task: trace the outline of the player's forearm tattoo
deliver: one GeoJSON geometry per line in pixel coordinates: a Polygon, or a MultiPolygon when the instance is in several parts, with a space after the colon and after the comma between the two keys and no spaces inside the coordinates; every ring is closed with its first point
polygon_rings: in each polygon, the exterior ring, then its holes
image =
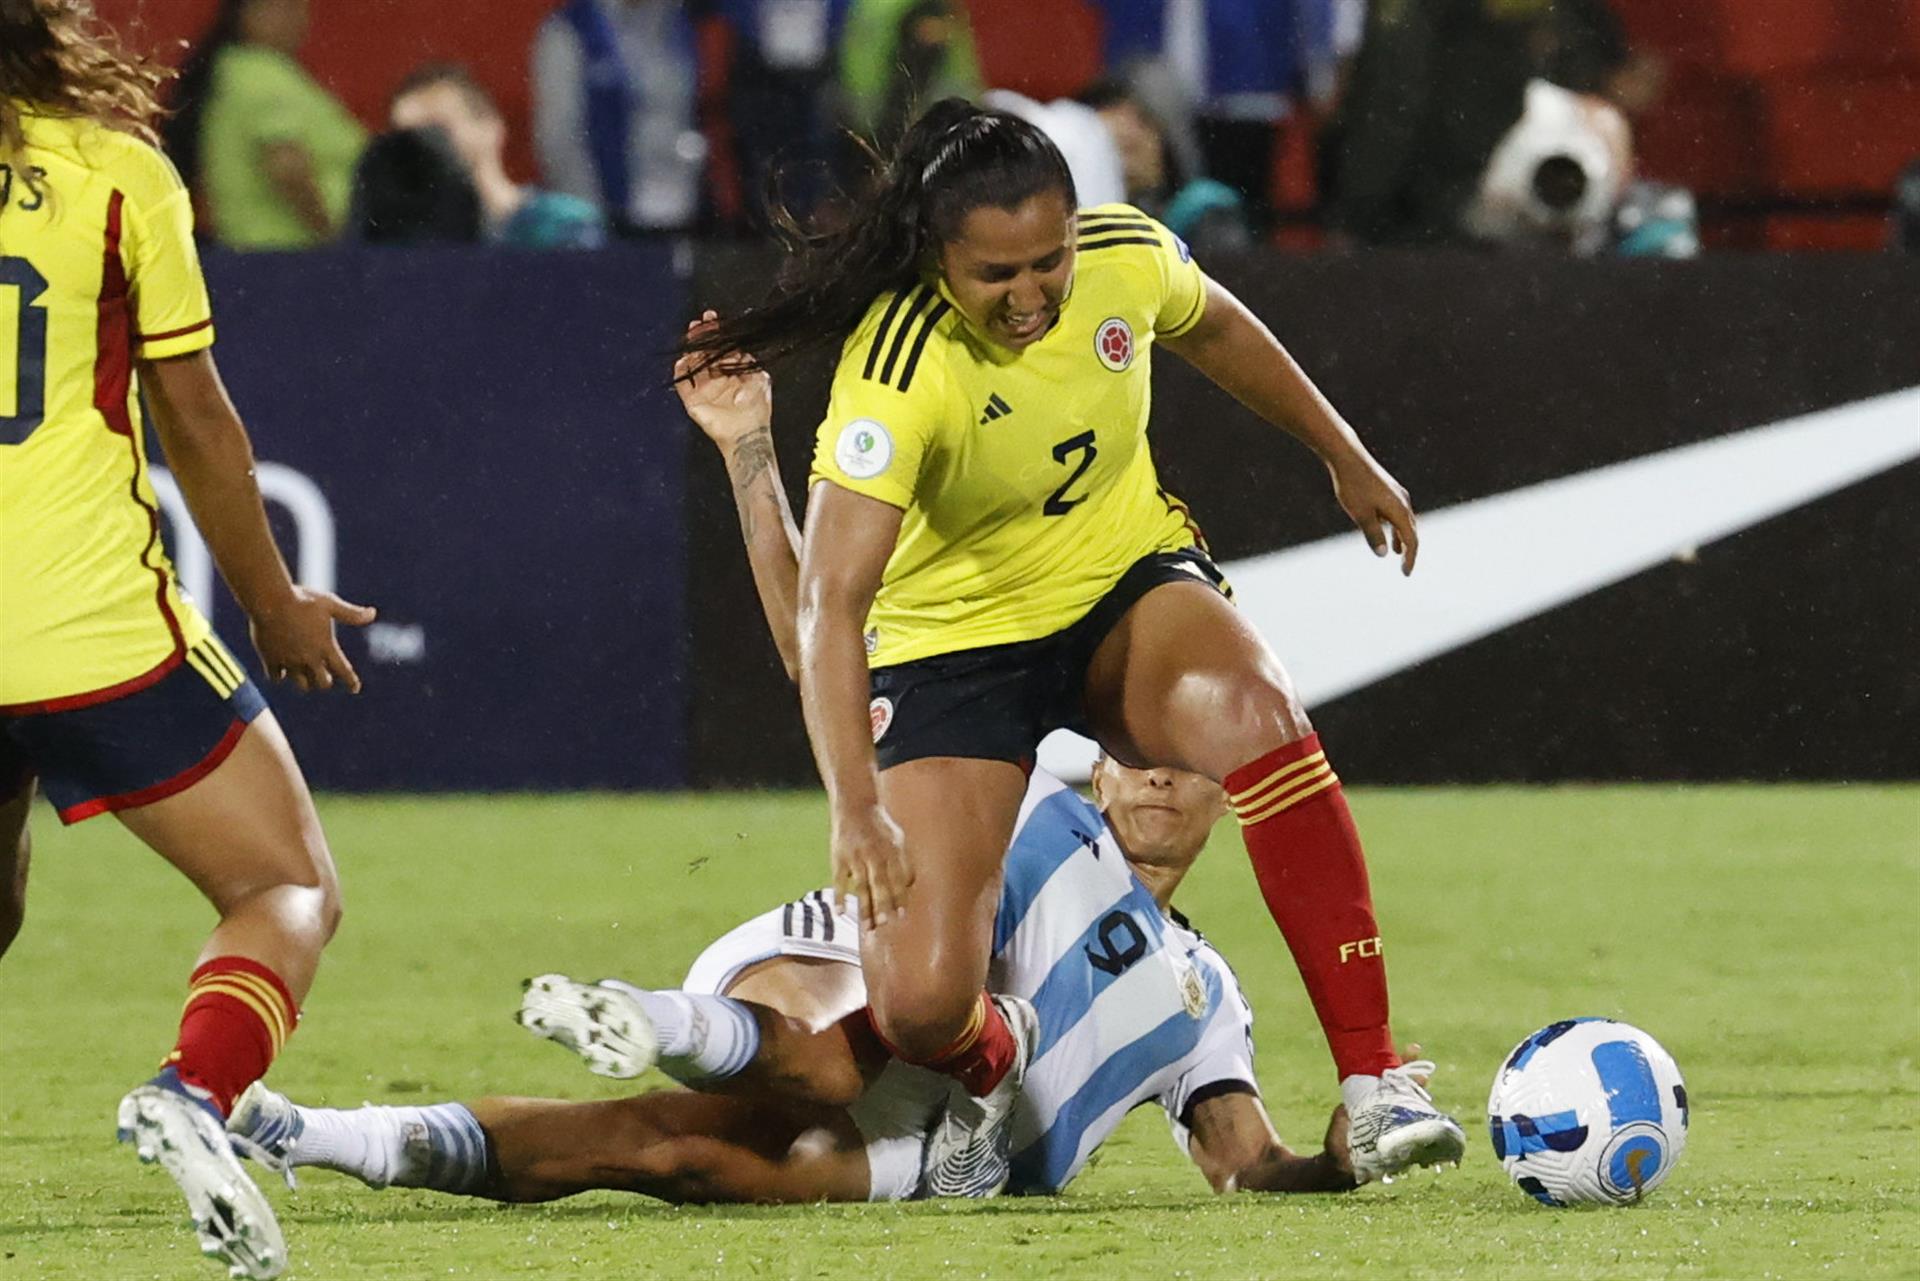
{"type": "Polygon", "coordinates": [[[738,442],[728,456],[728,468],[736,499],[743,537],[751,541],[756,529],[754,485],[771,471],[776,463],[770,427],[761,427],[738,442]]]}

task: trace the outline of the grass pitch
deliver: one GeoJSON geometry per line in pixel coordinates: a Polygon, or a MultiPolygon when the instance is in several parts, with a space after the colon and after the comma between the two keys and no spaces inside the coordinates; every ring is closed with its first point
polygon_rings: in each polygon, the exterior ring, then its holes
{"type": "MultiPolygon", "coordinates": [[[[1137,1112],[1065,1197],[988,1203],[814,1208],[678,1209],[610,1193],[524,1209],[414,1192],[372,1193],[336,1175],[309,1173],[296,1193],[269,1186],[294,1251],[290,1275],[301,1278],[1058,1276],[1920,1277],[1920,934],[1920,788],[1786,788],[1361,791],[1354,801],[1369,848],[1394,985],[1397,1031],[1440,1062],[1435,1094],[1470,1126],[1464,1167],[1338,1198],[1212,1197],[1151,1107],[1137,1112]],[[1645,1206],[1615,1211],[1548,1211],[1509,1186],[1484,1139],[1484,1094],[1512,1042],[1544,1022],[1575,1014],[1608,1014],[1645,1026],[1675,1054],[1690,1084],[1694,1125],[1683,1164],[1645,1206]]],[[[742,918],[819,883],[825,871],[823,807],[816,796],[327,799],[322,806],[346,883],[347,920],[274,1083],[305,1102],[420,1102],[504,1092],[589,1097],[617,1090],[510,1024],[520,978],[549,968],[672,983],[703,944],[742,918]]],[[[106,819],[62,832],[42,810],[27,929],[0,973],[0,1278],[218,1277],[198,1256],[169,1180],[111,1143],[114,1103],[169,1046],[186,972],[211,915],[183,882],[106,819]]],[[[1261,906],[1234,832],[1225,825],[1177,900],[1233,961],[1258,1010],[1259,1070],[1282,1134],[1311,1146],[1335,1097],[1330,1065],[1289,958],[1261,906]]]]}

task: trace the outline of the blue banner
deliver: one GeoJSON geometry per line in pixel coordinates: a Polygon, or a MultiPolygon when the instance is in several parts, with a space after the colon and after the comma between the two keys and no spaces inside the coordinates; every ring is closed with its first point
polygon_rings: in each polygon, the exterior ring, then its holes
{"type": "MultiPolygon", "coordinates": [[[[601,254],[540,256],[463,250],[345,250],[298,256],[213,256],[207,265],[215,305],[219,364],[254,440],[270,514],[297,577],[381,609],[373,627],[343,633],[366,687],[360,698],[268,690],[315,787],[353,789],[671,788],[686,782],[684,471],[689,427],[666,383],[666,351],[682,315],[683,290],[664,247],[621,247],[601,254]]],[[[236,652],[253,659],[238,606],[211,586],[212,570],[164,476],[159,481],[180,573],[236,652]]]]}

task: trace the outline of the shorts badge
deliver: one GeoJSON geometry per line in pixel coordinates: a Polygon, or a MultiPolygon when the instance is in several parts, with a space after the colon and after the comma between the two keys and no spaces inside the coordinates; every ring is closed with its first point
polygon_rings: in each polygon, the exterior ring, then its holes
{"type": "Polygon", "coordinates": [[[894,717],[894,704],[889,698],[877,697],[870,702],[869,712],[872,737],[876,744],[882,739],[890,726],[894,717]]]}
{"type": "Polygon", "coordinates": [[[1112,372],[1123,372],[1131,365],[1135,350],[1133,330],[1123,318],[1113,317],[1103,322],[1096,331],[1095,342],[1096,354],[1103,365],[1112,372]]]}

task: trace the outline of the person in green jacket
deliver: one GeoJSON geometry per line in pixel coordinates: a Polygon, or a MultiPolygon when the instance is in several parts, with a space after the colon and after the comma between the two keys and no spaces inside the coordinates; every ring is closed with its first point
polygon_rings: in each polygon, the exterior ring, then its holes
{"type": "Polygon", "coordinates": [[[218,242],[237,249],[302,249],[330,241],[340,232],[348,208],[354,167],[366,143],[365,129],[295,58],[309,27],[309,0],[223,0],[216,19],[184,64],[175,97],[176,116],[168,132],[169,149],[190,183],[204,196],[218,242]]]}
{"type": "Polygon", "coordinates": [[[840,80],[850,125],[861,135],[886,147],[910,125],[919,105],[951,96],[977,98],[983,87],[968,12],[961,0],[852,0],[840,44],[840,80]]]}

